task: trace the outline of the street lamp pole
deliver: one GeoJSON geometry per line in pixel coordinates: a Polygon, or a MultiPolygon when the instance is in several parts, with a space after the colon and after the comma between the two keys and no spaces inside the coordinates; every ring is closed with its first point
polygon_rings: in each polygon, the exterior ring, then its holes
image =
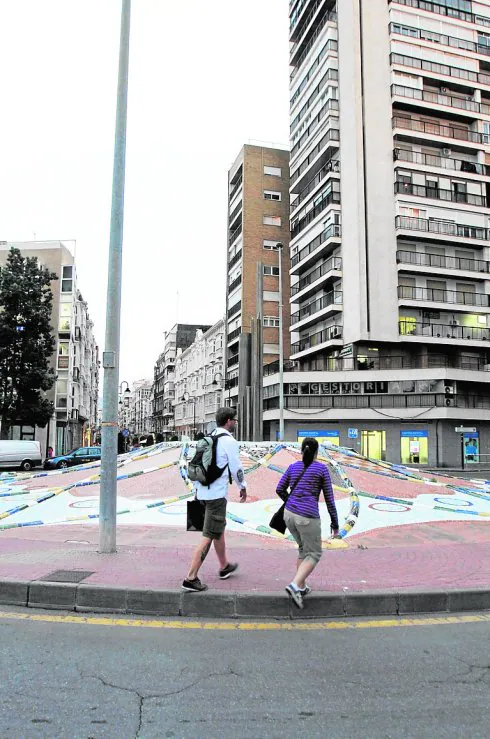
{"type": "Polygon", "coordinates": [[[278,253],[279,281],[279,441],[284,441],[284,398],[283,375],[284,356],[283,335],[283,297],[282,274],[282,262],[283,244],[279,242],[276,246],[278,253]]]}
{"type": "Polygon", "coordinates": [[[118,409],[118,383],[120,336],[121,292],[125,173],[129,50],[131,0],[122,0],[116,118],[112,192],[110,239],[108,269],[105,350],[103,356],[104,377],[103,386],[103,406],[101,465],[100,509],[99,514],[99,552],[104,553],[116,553],[117,467],[118,409]]]}

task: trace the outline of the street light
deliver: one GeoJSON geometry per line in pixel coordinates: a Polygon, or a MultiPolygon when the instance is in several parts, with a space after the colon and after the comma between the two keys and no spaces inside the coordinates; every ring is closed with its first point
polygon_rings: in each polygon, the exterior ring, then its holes
{"type": "Polygon", "coordinates": [[[193,404],[193,433],[195,436],[196,432],[196,397],[192,396],[189,396],[189,394],[186,390],[183,395],[181,399],[183,402],[187,403],[192,400],[193,404]]]}
{"type": "Polygon", "coordinates": [[[278,252],[279,282],[279,441],[284,441],[284,399],[283,376],[284,355],[283,336],[283,299],[282,276],[282,255],[284,246],[280,241],[275,245],[278,252]]]}
{"type": "MultiPolygon", "coordinates": [[[[219,388],[222,392],[220,395],[220,405],[224,403],[224,399],[223,395],[224,393],[225,387],[223,387],[223,374],[219,372],[214,374],[212,384],[214,386],[218,386],[218,384],[220,384],[220,388],[219,388]],[[218,375],[219,377],[219,382],[217,379],[218,375]]],[[[226,386],[226,382],[225,380],[225,384],[226,386]]]]}
{"type": "Polygon", "coordinates": [[[126,389],[124,391],[125,396],[124,401],[128,400],[129,402],[129,398],[127,398],[127,394],[131,393],[128,382],[123,380],[119,385],[119,405],[123,405],[122,393],[123,395],[123,391],[122,389],[123,385],[126,385],[126,389]]]}

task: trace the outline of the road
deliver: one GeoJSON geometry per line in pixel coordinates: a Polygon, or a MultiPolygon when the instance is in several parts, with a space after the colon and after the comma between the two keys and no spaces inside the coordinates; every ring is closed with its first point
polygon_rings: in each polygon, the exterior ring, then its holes
{"type": "Polygon", "coordinates": [[[0,613],[2,696],[0,704],[0,738],[60,737],[74,739],[130,738],[262,738],[292,736],[361,739],[443,737],[487,738],[490,685],[490,614],[478,616],[480,622],[466,623],[463,617],[450,625],[441,618],[418,620],[415,625],[403,626],[351,621],[352,628],[325,628],[325,624],[279,627],[275,622],[254,630],[238,630],[235,623],[214,623],[199,629],[184,621],[175,628],[148,628],[135,621],[110,619],[105,626],[94,620],[48,612],[4,609],[0,613]]]}

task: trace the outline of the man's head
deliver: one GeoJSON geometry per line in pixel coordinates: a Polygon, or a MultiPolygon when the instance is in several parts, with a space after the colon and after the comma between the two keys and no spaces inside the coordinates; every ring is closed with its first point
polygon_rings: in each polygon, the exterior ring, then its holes
{"type": "Polygon", "coordinates": [[[229,407],[222,407],[217,410],[216,415],[216,423],[218,428],[223,428],[231,433],[235,430],[236,425],[237,421],[236,416],[236,409],[229,407]]]}

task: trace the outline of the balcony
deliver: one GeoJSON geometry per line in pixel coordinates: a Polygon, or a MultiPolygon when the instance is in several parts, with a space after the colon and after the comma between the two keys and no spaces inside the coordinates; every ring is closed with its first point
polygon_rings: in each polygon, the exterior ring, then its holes
{"type": "Polygon", "coordinates": [[[470,341],[488,341],[490,338],[490,330],[486,328],[453,325],[437,323],[414,323],[409,321],[401,320],[399,323],[399,333],[405,338],[411,336],[415,336],[427,338],[431,338],[452,339],[470,341]]]}
{"type": "Polygon", "coordinates": [[[342,269],[342,259],[339,257],[332,257],[305,277],[299,280],[300,281],[291,287],[291,294],[293,297],[303,290],[330,273],[336,272],[340,273],[342,269]]]}
{"type": "MultiPolygon", "coordinates": [[[[284,361],[284,372],[309,372],[313,371],[330,372],[363,371],[383,371],[433,369],[455,369],[481,372],[490,370],[490,365],[486,361],[486,357],[470,357],[450,356],[442,354],[424,354],[420,356],[388,355],[373,356],[359,355],[355,357],[326,357],[324,366],[318,370],[304,369],[298,362],[290,361],[284,361]]],[[[279,361],[264,365],[264,377],[277,374],[279,370],[279,361]]]]}
{"type": "Polygon", "coordinates": [[[240,223],[240,224],[234,231],[230,233],[229,238],[229,245],[230,245],[239,237],[242,232],[242,223],[240,223]]]}
{"type": "Polygon", "coordinates": [[[340,140],[339,128],[330,128],[318,143],[311,151],[309,155],[304,160],[300,166],[291,174],[290,182],[291,187],[299,178],[310,166],[317,156],[327,148],[331,144],[337,148],[340,140]]]}
{"type": "Polygon", "coordinates": [[[291,239],[293,239],[297,236],[321,213],[331,204],[340,204],[340,192],[336,191],[331,191],[318,196],[323,198],[318,202],[303,216],[299,218],[297,216],[291,223],[291,239]]]}
{"type": "Polygon", "coordinates": [[[408,26],[397,23],[390,23],[390,32],[394,34],[400,34],[399,28],[409,29],[409,38],[416,38],[440,45],[468,51],[485,55],[490,55],[490,46],[479,44],[466,39],[451,36],[408,26]]]}
{"type": "Polygon", "coordinates": [[[235,365],[239,364],[239,355],[238,353],[229,357],[227,360],[227,366],[228,368],[235,365]]]}
{"type": "Polygon", "coordinates": [[[331,306],[342,306],[342,293],[341,289],[336,291],[333,291],[310,303],[291,315],[291,327],[298,323],[299,323],[310,317],[314,317],[320,312],[331,306]]]}
{"type": "Polygon", "coordinates": [[[231,187],[229,195],[229,202],[231,203],[235,196],[238,191],[242,185],[243,180],[243,176],[241,175],[240,175],[237,181],[231,185],[229,186],[231,187]]]}
{"type": "Polygon", "coordinates": [[[424,60],[396,53],[390,54],[390,64],[393,65],[403,66],[422,70],[433,74],[450,77],[468,82],[490,86],[490,75],[461,68],[424,60]]]}
{"type": "Polygon", "coordinates": [[[396,148],[393,153],[393,157],[395,162],[399,160],[430,167],[434,167],[462,172],[470,173],[488,177],[490,176],[490,166],[471,161],[458,159],[442,156],[426,154],[396,148]]]}
{"type": "Polygon", "coordinates": [[[400,230],[406,230],[423,232],[441,235],[445,237],[453,237],[457,240],[462,238],[486,241],[490,239],[490,229],[440,220],[434,220],[418,218],[407,216],[396,216],[396,228],[400,230]]]}
{"type": "Polygon", "coordinates": [[[431,105],[438,105],[450,107],[470,113],[474,113],[488,115],[490,114],[490,105],[476,102],[470,99],[452,96],[393,84],[391,88],[393,97],[402,97],[407,99],[416,100],[428,103],[431,105]]]}
{"type": "Polygon", "coordinates": [[[227,342],[230,343],[239,337],[241,333],[241,327],[239,327],[228,334],[227,338],[227,342]]]}
{"type": "Polygon", "coordinates": [[[446,139],[452,139],[460,142],[464,142],[481,146],[487,144],[488,136],[477,132],[471,131],[466,128],[459,127],[451,125],[428,122],[413,119],[394,116],[392,122],[393,128],[396,128],[413,131],[418,133],[427,134],[427,138],[432,138],[436,136],[446,139]]]}
{"type": "MultiPolygon", "coordinates": [[[[306,128],[305,132],[301,134],[299,138],[293,146],[290,155],[291,159],[295,157],[299,150],[304,146],[306,142],[314,133],[318,128],[320,123],[326,116],[330,114],[330,111],[339,111],[339,102],[331,97],[325,104],[314,118],[310,125],[306,128]]],[[[328,120],[328,125],[331,126],[336,119],[328,120]]]]}
{"type": "Polygon", "coordinates": [[[242,256],[242,250],[241,248],[234,257],[230,259],[228,266],[229,271],[230,270],[241,260],[242,256]]]}
{"type": "Polygon", "coordinates": [[[490,262],[483,260],[438,255],[429,253],[423,253],[411,251],[398,250],[396,254],[397,262],[405,264],[423,267],[429,267],[439,269],[443,269],[474,272],[481,273],[488,273],[490,270],[490,262]]]}
{"type": "Polygon", "coordinates": [[[321,256],[321,252],[316,252],[322,245],[326,245],[331,239],[341,239],[341,225],[331,224],[325,231],[315,238],[306,246],[291,258],[291,268],[295,267],[306,259],[311,254],[316,253],[317,258],[321,256]]]}
{"type": "Polygon", "coordinates": [[[337,22],[337,15],[335,10],[324,14],[313,29],[302,39],[294,44],[290,50],[290,59],[289,64],[295,68],[290,76],[290,80],[292,81],[312,48],[323,29],[328,22],[337,22]]]}
{"type": "Polygon", "coordinates": [[[488,208],[486,197],[462,191],[458,191],[442,189],[438,187],[431,187],[396,181],[394,185],[395,194],[427,198],[462,204],[472,205],[472,206],[488,208]]]}
{"type": "Polygon", "coordinates": [[[313,18],[317,11],[323,0],[316,0],[308,14],[302,15],[303,7],[307,4],[307,0],[301,0],[296,9],[290,22],[290,42],[297,41],[302,31],[304,31],[313,18]]]}
{"type": "Polygon", "coordinates": [[[329,160],[300,192],[298,196],[290,206],[290,211],[293,212],[307,197],[329,174],[333,173],[340,174],[340,160],[329,160]]]}
{"type": "Polygon", "coordinates": [[[342,326],[331,326],[327,328],[303,338],[299,341],[291,345],[291,355],[295,354],[314,348],[331,341],[335,341],[340,342],[342,338],[342,326]]]}
{"type": "Polygon", "coordinates": [[[469,292],[439,289],[426,288],[398,285],[398,298],[404,300],[430,302],[437,302],[467,306],[488,308],[490,304],[489,300],[490,296],[483,293],[469,292]]]}
{"type": "Polygon", "coordinates": [[[230,294],[241,284],[242,280],[242,275],[240,274],[228,287],[228,294],[230,294]]]}
{"type": "Polygon", "coordinates": [[[227,317],[230,318],[241,311],[241,301],[239,301],[229,309],[227,313],[227,317]]]}
{"type": "Polygon", "coordinates": [[[461,10],[435,2],[424,0],[389,0],[389,2],[406,6],[426,11],[471,23],[488,27],[490,27],[490,19],[473,13],[468,11],[461,10]]]}
{"type": "MultiPolygon", "coordinates": [[[[341,410],[356,409],[400,409],[423,408],[452,408],[475,409],[490,409],[490,397],[474,395],[454,395],[448,398],[443,394],[428,394],[387,395],[333,395],[328,396],[314,395],[284,396],[284,405],[286,409],[322,409],[326,410],[335,409],[341,410]]],[[[264,410],[273,410],[279,408],[279,398],[264,399],[264,410]]]]}
{"type": "MultiPolygon", "coordinates": [[[[310,94],[306,102],[290,124],[290,133],[292,133],[313,104],[317,102],[319,96],[323,88],[329,80],[333,79],[338,80],[338,71],[329,68],[310,94]]],[[[333,50],[337,51],[337,41],[329,40],[320,54],[318,65],[326,50],[326,52],[333,50]]],[[[301,92],[307,84],[305,80],[310,78],[312,70],[311,69],[307,76],[302,82],[299,88],[301,92]]],[[[295,101],[299,95],[298,91],[297,90],[294,97],[295,101]]]]}

